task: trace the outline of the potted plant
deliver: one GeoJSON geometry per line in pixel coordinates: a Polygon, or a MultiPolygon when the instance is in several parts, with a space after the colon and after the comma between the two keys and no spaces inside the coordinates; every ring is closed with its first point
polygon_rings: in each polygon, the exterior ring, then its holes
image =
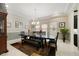
{"type": "Polygon", "coordinates": [[[66,36],[69,31],[67,28],[61,28],[60,30],[61,34],[62,32],[63,42],[65,42],[66,36]]]}

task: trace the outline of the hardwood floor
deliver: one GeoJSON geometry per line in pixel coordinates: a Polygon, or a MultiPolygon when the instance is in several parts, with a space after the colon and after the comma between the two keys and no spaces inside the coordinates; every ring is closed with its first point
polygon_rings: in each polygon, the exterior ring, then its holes
{"type": "Polygon", "coordinates": [[[42,49],[41,48],[38,50],[35,49],[37,48],[33,46],[25,43],[21,44],[20,42],[16,42],[18,43],[10,44],[21,51],[26,54],[30,56],[33,55],[33,56],[36,55],[34,56],[38,55],[43,56],[47,56],[48,54],[48,48],[44,47],[46,48],[42,49]]]}

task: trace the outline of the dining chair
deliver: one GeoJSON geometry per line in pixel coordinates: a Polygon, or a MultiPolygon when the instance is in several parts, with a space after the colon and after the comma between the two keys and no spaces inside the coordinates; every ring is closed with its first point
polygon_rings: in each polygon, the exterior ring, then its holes
{"type": "Polygon", "coordinates": [[[57,51],[57,43],[59,32],[57,32],[56,38],[52,39],[49,40],[48,45],[51,46],[49,45],[54,44],[56,48],[57,51]]]}

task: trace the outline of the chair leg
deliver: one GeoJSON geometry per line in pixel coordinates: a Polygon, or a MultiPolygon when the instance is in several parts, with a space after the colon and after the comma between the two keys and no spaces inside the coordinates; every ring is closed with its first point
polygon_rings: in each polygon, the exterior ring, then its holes
{"type": "Polygon", "coordinates": [[[21,43],[23,44],[24,41],[22,39],[21,43]]]}
{"type": "Polygon", "coordinates": [[[56,46],[56,52],[57,50],[57,44],[56,46]]]}
{"type": "Polygon", "coordinates": [[[56,51],[55,47],[50,47],[49,49],[48,56],[55,56],[56,55],[56,51]]]}

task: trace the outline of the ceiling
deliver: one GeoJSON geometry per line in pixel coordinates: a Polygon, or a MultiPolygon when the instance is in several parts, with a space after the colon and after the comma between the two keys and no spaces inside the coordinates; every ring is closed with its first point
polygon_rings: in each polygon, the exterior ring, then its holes
{"type": "Polygon", "coordinates": [[[27,17],[29,19],[39,18],[38,17],[40,18],[41,17],[52,16],[65,15],[66,15],[69,9],[72,5],[73,4],[67,3],[8,3],[7,6],[8,4],[7,11],[8,9],[8,13],[13,13],[18,15],[27,17]]]}

